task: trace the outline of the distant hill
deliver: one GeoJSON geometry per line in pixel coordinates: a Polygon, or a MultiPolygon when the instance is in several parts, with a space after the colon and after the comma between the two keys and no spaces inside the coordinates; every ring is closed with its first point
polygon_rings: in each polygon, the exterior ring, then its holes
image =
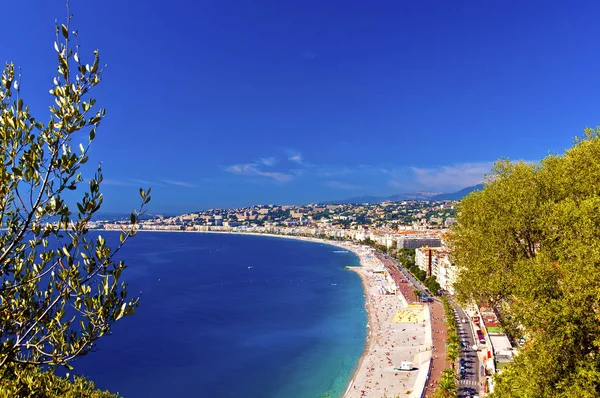
{"type": "Polygon", "coordinates": [[[483,189],[483,184],[478,184],[478,185],[467,187],[457,192],[451,193],[427,192],[423,192],[419,191],[411,193],[398,194],[386,197],[368,196],[362,196],[330,201],[322,202],[322,204],[356,204],[367,203],[372,204],[386,202],[394,202],[410,200],[422,200],[426,201],[447,200],[459,200],[473,191],[483,189]]]}
{"type": "Polygon", "coordinates": [[[322,204],[349,204],[372,203],[393,202],[409,200],[428,200],[433,196],[439,195],[439,193],[433,192],[414,192],[412,193],[408,193],[398,194],[386,197],[366,196],[362,196],[349,198],[345,199],[322,202],[322,204]]]}
{"type": "Polygon", "coordinates": [[[474,191],[478,191],[484,189],[484,184],[478,184],[473,186],[467,187],[457,192],[451,193],[446,193],[434,196],[429,200],[459,200],[463,198],[467,195],[474,191]]]}

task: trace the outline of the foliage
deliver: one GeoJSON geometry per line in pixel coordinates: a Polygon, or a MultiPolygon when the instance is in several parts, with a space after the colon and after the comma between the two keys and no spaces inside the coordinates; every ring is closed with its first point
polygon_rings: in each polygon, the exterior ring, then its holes
{"type": "Polygon", "coordinates": [[[442,372],[442,376],[438,385],[433,395],[434,398],[453,398],[457,396],[458,388],[458,384],[456,378],[455,364],[461,352],[458,325],[457,321],[454,315],[453,309],[450,303],[446,297],[441,298],[444,307],[447,326],[446,359],[451,362],[451,368],[446,369],[442,372]]]}
{"type": "Polygon", "coordinates": [[[388,247],[385,245],[376,245],[376,249],[377,249],[383,253],[385,254],[388,253],[388,247]]]}
{"type": "Polygon", "coordinates": [[[415,288],[414,290],[413,288],[413,295],[414,295],[416,300],[420,300],[422,295],[422,294],[421,290],[415,288]]]}
{"type": "Polygon", "coordinates": [[[423,270],[414,265],[410,267],[409,266],[408,270],[414,277],[422,282],[426,281],[427,275],[426,271],[423,270]]]}
{"type": "Polygon", "coordinates": [[[442,376],[438,385],[438,387],[435,391],[432,397],[435,398],[453,398],[457,397],[458,388],[458,384],[455,373],[453,369],[446,369],[442,372],[442,376]]]}
{"type": "Polygon", "coordinates": [[[488,178],[484,189],[469,195],[461,202],[451,238],[454,260],[460,269],[456,287],[460,299],[487,303],[497,310],[513,336],[526,335],[527,341],[519,354],[497,379],[496,397],[588,397],[600,395],[600,274],[598,270],[600,263],[600,129],[586,129],[582,138],[577,138],[571,148],[561,155],[549,155],[537,165],[521,162],[499,161],[488,178]]]}
{"type": "Polygon", "coordinates": [[[414,266],[415,264],[415,250],[413,249],[409,249],[401,248],[403,249],[398,249],[397,254],[397,259],[404,267],[408,269],[414,266]]]}
{"type": "Polygon", "coordinates": [[[451,361],[453,367],[461,352],[459,331],[458,327],[458,323],[454,314],[453,308],[450,303],[446,297],[442,297],[442,301],[444,308],[447,327],[447,333],[446,356],[447,360],[451,361]]]}
{"type": "MultiPolygon", "coordinates": [[[[53,100],[48,121],[44,123],[34,117],[21,97],[21,77],[16,74],[14,64],[7,64],[1,76],[0,97],[0,226],[4,231],[0,236],[0,374],[3,391],[19,388],[31,389],[56,382],[56,388],[63,389],[63,381],[45,372],[43,376],[29,365],[69,366],[71,360],[90,351],[98,338],[108,333],[114,321],[133,313],[138,304],[138,298],[127,301],[127,287],[120,279],[126,264],[112,260],[120,245],[113,251],[100,236],[94,239],[87,237],[89,219],[99,210],[103,199],[99,189],[103,178],[100,166],[94,177],[88,181],[88,188],[76,201],[75,193],[83,181],[80,168],[88,161],[88,152],[105,113],[104,109],[95,109],[95,99],[89,97],[90,90],[100,82],[102,70],[97,50],[91,64],[81,62],[76,32],[69,29],[70,16],[66,25],[56,26],[57,73],[50,91],[53,100]],[[70,145],[74,139],[88,141],[75,150],[70,145]],[[25,376],[36,380],[23,382],[25,376]]],[[[142,208],[130,216],[134,225],[149,199],[149,191],[140,190],[142,208]]],[[[132,229],[121,233],[121,245],[134,233],[132,229]]],[[[84,390],[91,384],[76,382],[84,390]]]]}
{"type": "Polygon", "coordinates": [[[424,284],[431,293],[431,294],[436,295],[438,294],[441,287],[439,283],[437,282],[437,278],[434,276],[425,277],[424,284]]]}
{"type": "Polygon", "coordinates": [[[96,389],[93,382],[89,381],[82,377],[58,377],[51,371],[42,371],[39,367],[30,365],[22,367],[7,377],[2,376],[2,382],[0,385],[0,398],[19,397],[53,398],[57,397],[66,398],[118,398],[118,395],[96,389]]]}

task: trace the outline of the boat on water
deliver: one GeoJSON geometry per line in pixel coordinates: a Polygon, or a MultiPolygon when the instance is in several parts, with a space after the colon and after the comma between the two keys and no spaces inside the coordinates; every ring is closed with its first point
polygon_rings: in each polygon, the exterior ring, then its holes
{"type": "Polygon", "coordinates": [[[349,253],[349,251],[345,250],[340,250],[336,251],[333,251],[333,253],[349,253]]]}

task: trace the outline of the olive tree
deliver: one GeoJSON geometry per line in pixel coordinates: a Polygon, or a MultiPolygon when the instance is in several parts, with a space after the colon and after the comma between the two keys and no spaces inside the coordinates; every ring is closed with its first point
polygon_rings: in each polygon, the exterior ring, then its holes
{"type": "Polygon", "coordinates": [[[101,236],[90,237],[88,227],[91,217],[99,210],[103,200],[100,187],[103,178],[100,166],[84,188],[86,180],[82,176],[82,167],[88,160],[88,152],[105,113],[90,96],[91,89],[100,83],[102,72],[98,51],[94,51],[92,63],[87,64],[82,61],[77,32],[69,29],[70,15],[64,24],[56,26],[57,72],[49,92],[53,102],[44,121],[34,117],[21,96],[21,77],[11,62],[5,65],[0,84],[0,353],[0,378],[9,377],[12,370],[34,365],[63,365],[69,367],[69,361],[88,352],[98,338],[110,331],[111,324],[122,317],[133,313],[138,304],[138,298],[127,300],[127,286],[121,279],[125,264],[114,259],[115,254],[126,240],[135,233],[135,225],[149,199],[150,190],[140,190],[141,206],[131,214],[131,227],[121,232],[119,246],[111,250],[101,236]]]}

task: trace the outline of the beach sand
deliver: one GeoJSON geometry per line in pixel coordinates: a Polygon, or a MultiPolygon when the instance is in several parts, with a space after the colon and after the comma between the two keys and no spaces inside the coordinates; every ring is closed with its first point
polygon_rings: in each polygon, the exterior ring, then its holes
{"type": "Polygon", "coordinates": [[[361,267],[352,267],[362,278],[366,296],[369,316],[369,336],[365,352],[344,396],[348,398],[359,397],[378,397],[399,395],[403,397],[421,397],[431,354],[431,341],[429,309],[426,305],[409,304],[399,291],[397,295],[383,294],[379,286],[382,280],[378,271],[383,267],[380,261],[373,256],[369,256],[359,251],[357,255],[361,258],[361,267]],[[411,362],[411,371],[399,370],[402,362],[411,362]]]}

